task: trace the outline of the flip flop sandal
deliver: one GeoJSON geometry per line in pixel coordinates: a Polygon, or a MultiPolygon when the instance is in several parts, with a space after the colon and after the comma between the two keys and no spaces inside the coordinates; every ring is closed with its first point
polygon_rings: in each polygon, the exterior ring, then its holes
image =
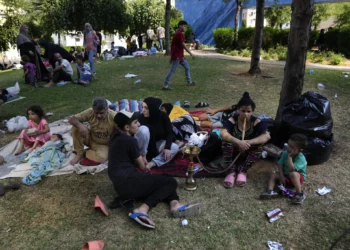
{"type": "Polygon", "coordinates": [[[200,102],[194,107],[197,108],[207,107],[210,105],[206,102],[200,102]]]}
{"type": "Polygon", "coordinates": [[[190,108],[190,102],[188,101],[184,101],[183,107],[188,108],[190,108]]]}
{"type": "Polygon", "coordinates": [[[141,216],[147,217],[149,220],[153,222],[153,221],[148,215],[141,213],[129,213],[129,215],[127,215],[141,225],[147,228],[154,229],[155,229],[155,225],[153,224],[149,224],[149,223],[144,221],[139,218],[141,216]]]}
{"type": "Polygon", "coordinates": [[[237,175],[236,181],[236,183],[237,181],[236,186],[240,187],[244,187],[245,186],[247,181],[246,174],[240,173],[237,175]],[[241,183],[238,183],[239,182],[241,183]]]}
{"type": "Polygon", "coordinates": [[[179,208],[175,211],[172,213],[175,218],[178,218],[190,216],[197,216],[200,214],[201,214],[203,206],[201,203],[198,203],[194,204],[191,205],[189,204],[183,206],[179,208]]]}
{"type": "Polygon", "coordinates": [[[224,187],[228,189],[232,188],[234,186],[235,182],[235,177],[237,176],[230,174],[228,174],[225,178],[223,184],[224,187]]]}

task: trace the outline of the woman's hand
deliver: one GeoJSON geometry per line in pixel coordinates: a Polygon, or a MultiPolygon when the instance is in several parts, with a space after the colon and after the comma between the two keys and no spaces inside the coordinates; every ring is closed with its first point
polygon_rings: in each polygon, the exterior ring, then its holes
{"type": "Polygon", "coordinates": [[[164,152],[164,156],[165,160],[170,160],[171,156],[171,151],[168,149],[164,149],[163,152],[164,152]]]}
{"type": "Polygon", "coordinates": [[[81,136],[83,138],[87,138],[89,134],[90,131],[89,130],[85,125],[83,125],[79,126],[80,137],[81,136]]]}
{"type": "Polygon", "coordinates": [[[239,150],[241,152],[243,152],[249,149],[251,145],[246,141],[240,141],[236,144],[238,144],[239,150]]]}

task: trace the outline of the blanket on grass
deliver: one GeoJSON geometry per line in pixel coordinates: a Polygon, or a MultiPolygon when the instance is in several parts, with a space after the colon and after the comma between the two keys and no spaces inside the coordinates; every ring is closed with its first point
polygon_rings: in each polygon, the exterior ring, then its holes
{"type": "MultiPolygon", "coordinates": [[[[0,166],[0,179],[3,179],[13,177],[24,177],[29,175],[33,171],[33,167],[28,163],[22,163],[20,156],[14,156],[19,143],[17,139],[0,149],[0,153],[5,159],[6,163],[0,166]]],[[[71,149],[66,154],[60,168],[52,171],[48,176],[52,176],[59,175],[77,173],[77,174],[88,173],[92,174],[100,172],[107,168],[108,163],[106,162],[97,166],[88,167],[77,164],[73,166],[68,163],[75,157],[71,149]]],[[[151,171],[152,174],[165,175],[170,175],[176,177],[187,177],[187,171],[189,164],[189,158],[179,153],[172,161],[158,168],[153,168],[151,171]]],[[[73,149],[73,142],[71,134],[71,125],[62,120],[61,120],[48,124],[52,133],[57,133],[62,134],[64,141],[70,145],[73,149]]],[[[209,173],[204,170],[197,172],[194,176],[195,178],[210,177],[220,177],[225,175],[223,174],[215,174],[209,173]]]]}
{"type": "MultiPolygon", "coordinates": [[[[16,156],[14,155],[18,146],[19,142],[18,140],[15,140],[10,143],[4,147],[0,148],[0,153],[4,158],[6,163],[0,166],[0,179],[3,179],[13,177],[24,177],[29,175],[33,170],[33,168],[28,161],[27,163],[21,163],[21,156],[16,156]]],[[[88,173],[97,173],[107,168],[107,164],[101,164],[97,166],[89,167],[83,167],[77,163],[75,166],[70,165],[70,162],[74,157],[72,150],[71,150],[66,153],[65,158],[62,163],[60,168],[52,171],[48,176],[52,176],[59,175],[77,173],[77,174],[88,173]]],[[[51,134],[52,133],[58,133],[62,135],[65,142],[69,144],[72,149],[73,142],[71,134],[71,125],[70,125],[62,120],[60,120],[49,124],[51,134]]]]}

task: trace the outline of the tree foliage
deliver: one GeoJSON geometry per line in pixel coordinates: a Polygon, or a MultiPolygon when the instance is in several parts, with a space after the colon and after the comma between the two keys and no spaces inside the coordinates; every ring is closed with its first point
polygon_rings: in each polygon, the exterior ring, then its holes
{"type": "Polygon", "coordinates": [[[127,12],[131,17],[131,21],[129,26],[131,34],[136,34],[145,33],[150,25],[154,29],[159,23],[164,22],[165,14],[165,5],[163,1],[159,0],[131,0],[127,2],[127,12]]]}
{"type": "Polygon", "coordinates": [[[288,22],[290,22],[291,18],[291,10],[290,6],[285,6],[281,7],[271,7],[265,8],[265,18],[268,22],[270,26],[270,27],[275,28],[277,27],[282,28],[282,25],[288,22]]]}
{"type": "Polygon", "coordinates": [[[3,7],[3,12],[5,15],[5,21],[2,23],[0,23],[0,51],[6,51],[10,45],[14,45],[16,42],[16,38],[18,34],[19,30],[21,24],[28,20],[26,14],[26,10],[25,8],[28,3],[24,0],[0,0],[0,3],[3,7]]]}
{"type": "Polygon", "coordinates": [[[342,11],[336,15],[336,26],[342,28],[349,28],[350,26],[350,5],[344,5],[342,11]]]}
{"type": "Polygon", "coordinates": [[[312,27],[313,27],[315,31],[319,25],[322,21],[327,20],[332,14],[332,5],[330,4],[315,4],[314,9],[314,13],[312,19],[312,27]]]}

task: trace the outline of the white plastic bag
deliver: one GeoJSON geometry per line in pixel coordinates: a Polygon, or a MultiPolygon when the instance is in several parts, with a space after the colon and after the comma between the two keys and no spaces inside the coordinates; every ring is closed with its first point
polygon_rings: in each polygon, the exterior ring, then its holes
{"type": "Polygon", "coordinates": [[[20,91],[19,83],[17,81],[15,85],[16,86],[10,87],[6,89],[10,95],[18,95],[20,91]]]}
{"type": "Polygon", "coordinates": [[[28,121],[26,117],[22,116],[17,116],[13,118],[12,118],[8,121],[6,125],[8,129],[8,131],[12,133],[13,132],[20,131],[27,128],[27,125],[28,121]]]}

